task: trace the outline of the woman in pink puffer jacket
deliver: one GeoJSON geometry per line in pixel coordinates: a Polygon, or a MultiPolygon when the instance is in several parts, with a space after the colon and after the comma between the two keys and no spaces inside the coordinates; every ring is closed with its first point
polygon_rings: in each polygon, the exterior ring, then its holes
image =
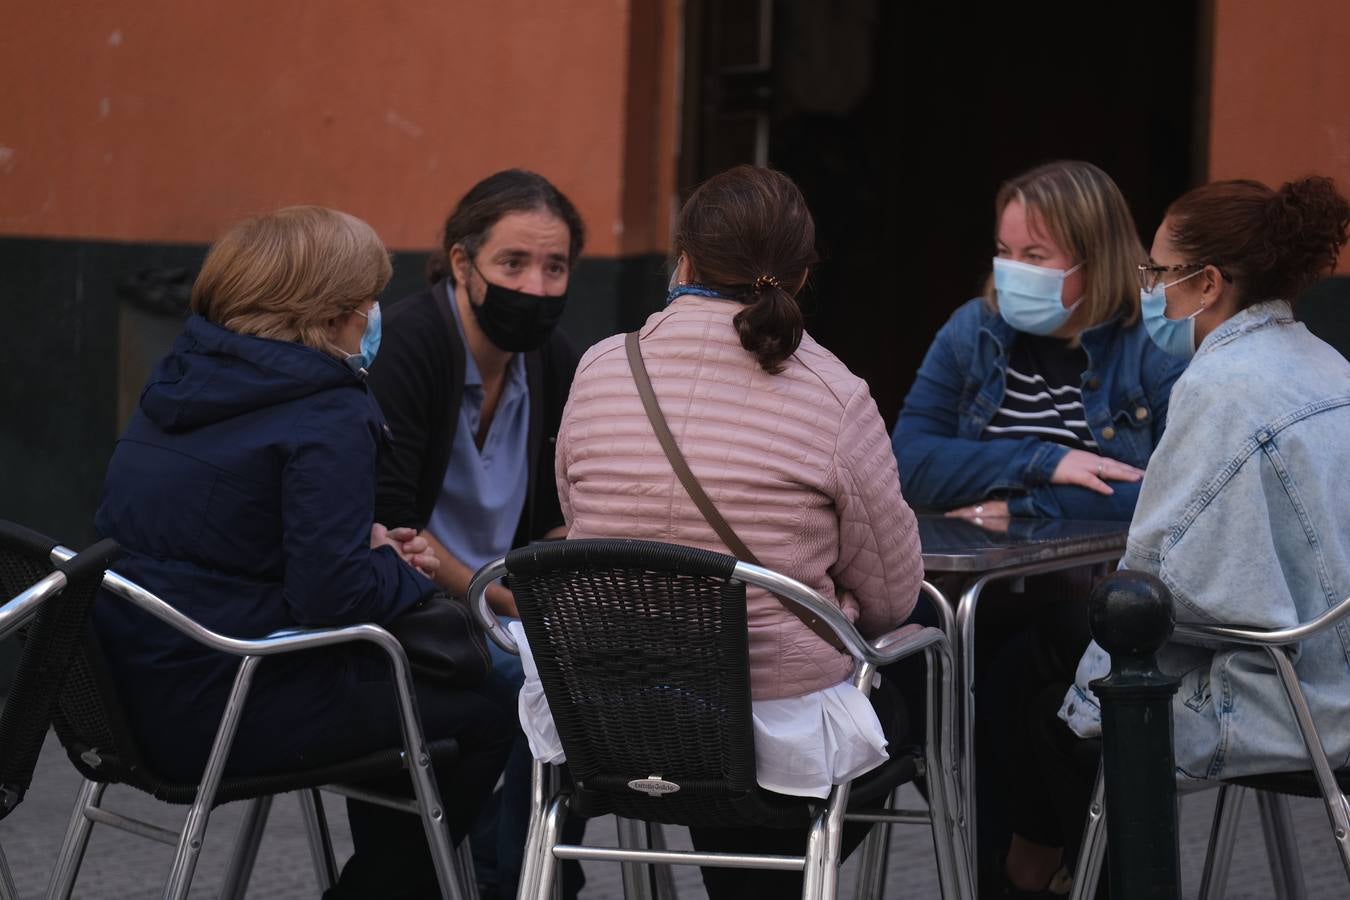
{"type": "MultiPolygon", "coordinates": [[[[710,179],[693,194],[680,213],[674,242],[678,259],[666,309],[651,316],[640,330],[642,356],[675,441],[717,509],[763,565],[798,579],[838,603],[866,637],[891,629],[906,619],[917,599],[923,569],[915,517],[903,499],[890,441],[866,384],[806,333],[795,297],[815,259],[813,219],[792,180],[769,169],[741,166],[710,179]]],[[[665,541],[730,553],[706,522],[673,472],[641,404],[625,352],[623,334],[591,347],[579,364],[557,442],[557,484],[570,538],[626,537],[665,541]]],[[[825,643],[774,597],[756,589],[747,597],[752,691],[756,701],[806,697],[839,686],[852,672],[852,660],[825,643]]],[[[711,897],[770,888],[770,878],[800,879],[800,873],[704,869],[711,897]]],[[[729,835],[724,832],[706,842],[730,849],[790,850],[781,834],[729,835]]]]}

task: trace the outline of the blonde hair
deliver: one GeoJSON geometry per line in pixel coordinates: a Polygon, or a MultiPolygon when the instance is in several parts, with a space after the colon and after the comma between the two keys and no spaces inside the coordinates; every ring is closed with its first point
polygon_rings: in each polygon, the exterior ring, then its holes
{"type": "MultiPolygon", "coordinates": [[[[1124,325],[1132,325],[1139,319],[1140,299],[1137,266],[1148,259],[1128,207],[1116,183],[1098,167],[1084,161],[1061,161],[1044,164],[1002,184],[995,199],[995,229],[1007,205],[1016,199],[1024,205],[1029,222],[1043,229],[1076,262],[1082,262],[1084,278],[1084,330],[1120,316],[1124,325]]],[[[992,276],[987,281],[983,297],[991,308],[997,310],[997,296],[992,276]]]]}
{"type": "Polygon", "coordinates": [[[388,253],[370,225],[352,215],[317,206],[295,206],[245,219],[231,227],[211,248],[191,292],[191,310],[230,331],[271,339],[296,342],[335,355],[339,353],[329,340],[329,324],[376,296],[385,288],[393,272],[388,253]]]}

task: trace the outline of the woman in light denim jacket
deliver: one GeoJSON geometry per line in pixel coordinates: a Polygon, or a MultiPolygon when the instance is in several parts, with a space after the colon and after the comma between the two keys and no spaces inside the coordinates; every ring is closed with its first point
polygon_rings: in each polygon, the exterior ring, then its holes
{"type": "Polygon", "coordinates": [[[901,411],[892,440],[907,498],[917,506],[953,510],[987,520],[1005,515],[1129,520],[1138,494],[1138,480],[1166,422],[1170,389],[1185,363],[1156,349],[1140,325],[1135,267],[1145,257],[1126,203],[1111,178],[1090,163],[1070,161],[1048,164],[1005,183],[996,200],[998,257],[984,297],[962,305],[942,328],[927,353],[901,411]],[[1096,448],[1067,436],[1026,434],[1004,437],[989,429],[1005,400],[1010,360],[1016,342],[1044,340],[1058,337],[1066,353],[1076,353],[1075,340],[1086,355],[1078,382],[1083,410],[1064,415],[1081,418],[1096,448]],[[1036,298],[1027,296],[1027,276],[1039,287],[1036,298]]]}
{"type": "MultiPolygon", "coordinates": [[[[1251,181],[1219,182],[1194,190],[1172,204],[1154,240],[1151,264],[1142,268],[1145,322],[1155,341],[1171,352],[1195,357],[1173,390],[1172,421],[1148,471],[1131,527],[1124,567],[1157,575],[1173,593],[1178,621],[1275,629],[1307,622],[1350,594],[1350,362],[1295,321],[1288,301],[1332,267],[1347,239],[1350,207],[1326,178],[1310,178],[1284,185],[1278,192],[1251,181]]],[[[1158,655],[1161,667],[1183,678],[1173,704],[1177,773],[1181,779],[1217,779],[1309,768],[1307,757],[1273,667],[1260,649],[1213,649],[1171,644],[1158,655]]],[[[1350,766],[1350,629],[1340,625],[1302,643],[1294,665],[1334,767],[1350,766]]],[[[1107,656],[1094,642],[1083,658],[1059,714],[1077,736],[1100,735],[1099,708],[1086,684],[1109,669],[1107,656]]]]}

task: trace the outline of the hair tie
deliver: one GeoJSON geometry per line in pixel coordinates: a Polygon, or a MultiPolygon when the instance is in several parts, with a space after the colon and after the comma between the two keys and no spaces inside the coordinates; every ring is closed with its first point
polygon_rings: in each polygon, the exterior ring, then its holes
{"type": "Polygon", "coordinates": [[[756,279],[753,284],[753,289],[754,293],[758,294],[769,288],[779,288],[780,284],[777,278],[768,274],[763,274],[756,279]]]}

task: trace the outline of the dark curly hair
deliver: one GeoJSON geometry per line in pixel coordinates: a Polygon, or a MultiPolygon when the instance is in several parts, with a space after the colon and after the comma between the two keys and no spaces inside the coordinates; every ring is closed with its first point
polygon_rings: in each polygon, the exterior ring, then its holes
{"type": "Polygon", "coordinates": [[[1276,191],[1255,180],[1218,181],[1195,189],[1175,201],[1167,210],[1169,236],[1175,248],[1190,261],[1217,266],[1236,285],[1239,309],[1264,300],[1283,299],[1293,302],[1305,290],[1334,268],[1350,228],[1350,204],[1337,190],[1331,178],[1314,176],[1288,182],[1276,191]]]}

